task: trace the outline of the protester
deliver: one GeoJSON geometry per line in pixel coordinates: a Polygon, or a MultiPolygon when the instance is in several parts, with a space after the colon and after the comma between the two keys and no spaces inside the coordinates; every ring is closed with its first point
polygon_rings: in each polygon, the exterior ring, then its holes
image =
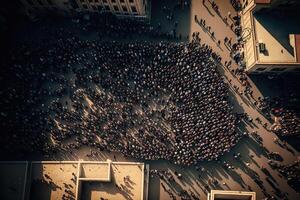
{"type": "MultiPolygon", "coordinates": [[[[90,40],[85,40],[72,33],[71,29],[61,29],[51,34],[51,39],[40,43],[21,44],[13,53],[12,57],[11,68],[22,83],[8,89],[9,93],[8,99],[13,99],[17,94],[23,100],[23,104],[18,104],[15,109],[15,120],[7,122],[15,129],[14,140],[10,140],[4,145],[8,148],[13,145],[20,147],[24,152],[40,150],[44,155],[50,155],[59,151],[71,151],[86,145],[102,150],[119,152],[127,156],[149,160],[166,159],[178,164],[193,165],[202,160],[214,160],[234,146],[241,136],[235,131],[236,118],[227,100],[228,96],[227,86],[217,71],[215,62],[220,60],[219,56],[215,54],[209,46],[200,43],[199,34],[194,34],[195,38],[192,43],[177,43],[168,41],[156,42],[139,41],[129,42],[120,39],[116,41],[102,40],[102,37],[120,37],[134,31],[133,21],[123,21],[122,26],[118,26],[113,23],[102,33],[100,39],[90,40]],[[27,90],[21,90],[25,85],[27,90]],[[108,33],[112,35],[103,35],[108,33]]],[[[151,26],[141,26],[139,30],[143,30],[143,34],[153,35],[151,26]]]]}

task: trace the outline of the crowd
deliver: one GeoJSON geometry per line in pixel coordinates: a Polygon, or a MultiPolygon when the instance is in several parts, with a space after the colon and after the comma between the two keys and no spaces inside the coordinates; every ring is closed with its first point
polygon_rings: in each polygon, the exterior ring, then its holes
{"type": "Polygon", "coordinates": [[[239,12],[240,11],[242,10],[242,4],[240,0],[230,0],[231,3],[234,9],[239,12]]]}
{"type": "Polygon", "coordinates": [[[284,110],[280,112],[279,117],[279,128],[273,131],[279,135],[284,136],[300,136],[300,119],[295,112],[287,110],[284,110]]]}
{"type": "MultiPolygon", "coordinates": [[[[45,155],[52,155],[59,151],[65,151],[71,153],[82,146],[89,146],[102,151],[120,152],[125,156],[149,160],[165,159],[181,165],[193,165],[204,160],[215,160],[234,146],[242,135],[235,131],[236,124],[243,120],[250,122],[254,121],[246,113],[234,114],[228,100],[227,86],[217,71],[215,61],[220,62],[221,58],[207,45],[202,44],[198,31],[192,34],[193,39],[191,43],[176,43],[169,41],[144,41],[145,37],[160,39],[181,39],[173,34],[160,33],[160,25],[153,27],[136,21],[126,20],[117,20],[109,16],[96,18],[94,23],[75,20],[76,27],[87,33],[97,30],[97,37],[92,39],[83,38],[68,28],[53,31],[45,27],[44,32],[49,39],[19,45],[13,51],[9,68],[10,79],[15,81],[3,91],[1,105],[4,109],[0,117],[7,133],[0,142],[6,153],[14,150],[20,152],[39,151],[45,155]]],[[[276,130],[279,135],[299,135],[299,118],[292,112],[280,109],[269,98],[260,98],[253,103],[262,112],[280,117],[280,129],[276,130]]],[[[233,69],[231,60],[225,62],[226,69],[232,73],[244,87],[241,93],[253,100],[252,91],[245,72],[241,68],[233,69]]],[[[182,175],[175,172],[175,176],[167,171],[152,170],[150,174],[164,180],[160,186],[175,200],[175,196],[166,183],[176,183],[174,177],[181,179],[182,175]]],[[[237,43],[232,44],[232,39],[225,37],[224,44],[230,49],[233,60],[241,66],[243,61],[243,56],[240,52],[241,46],[237,43]]],[[[293,173],[289,173],[289,167],[281,167],[281,174],[292,179],[293,185],[300,184],[294,180],[299,179],[299,162],[293,173]]],[[[205,20],[195,15],[195,21],[206,28],[213,38],[215,34],[205,20]]],[[[193,192],[182,190],[178,195],[183,199],[198,199],[193,192]]],[[[263,141],[259,134],[254,131],[249,134],[262,146],[263,141]]],[[[268,195],[261,180],[253,175],[253,179],[262,189],[267,197],[268,195]]],[[[223,164],[226,169],[234,169],[233,165],[223,160],[223,164]]],[[[239,29],[233,29],[238,37],[241,33],[239,29]]],[[[92,151],[90,156],[98,155],[97,151],[92,151]]],[[[215,2],[211,5],[217,9],[215,2]]],[[[239,153],[233,156],[238,159],[239,153]]],[[[261,123],[260,118],[254,119],[261,123]]]]}
{"type": "Polygon", "coordinates": [[[285,100],[289,98],[271,97],[264,97],[266,98],[259,97],[257,102],[257,106],[259,110],[263,112],[269,119],[273,118],[274,123],[271,128],[272,131],[281,136],[300,136],[300,119],[295,109],[290,109],[289,107],[293,105],[289,102],[285,100]]]}
{"type": "Polygon", "coordinates": [[[240,136],[235,130],[236,119],[228,102],[227,86],[217,71],[214,59],[220,59],[208,46],[199,44],[199,42],[185,43],[136,41],[137,42],[92,40],[84,40],[69,31],[59,29],[53,39],[32,45],[21,45],[14,51],[10,68],[17,77],[13,87],[7,88],[7,103],[11,102],[16,98],[22,99],[14,109],[15,119],[7,121],[14,133],[11,139],[4,143],[7,148],[17,144],[26,151],[31,150],[40,150],[45,154],[51,154],[61,150],[71,151],[83,145],[93,146],[101,150],[116,151],[131,157],[153,160],[162,159],[170,160],[177,164],[190,165],[195,164],[201,160],[214,160],[227,151],[237,142],[240,136]]]}
{"type": "Polygon", "coordinates": [[[282,176],[286,178],[287,179],[287,183],[299,193],[300,181],[300,164],[299,160],[287,165],[283,165],[277,162],[272,161],[274,160],[269,160],[269,165],[273,168],[271,169],[276,169],[280,174],[280,176],[282,176]]]}
{"type": "Polygon", "coordinates": [[[288,182],[288,184],[294,188],[299,194],[300,182],[300,161],[298,160],[293,163],[286,166],[280,166],[278,170],[282,175],[283,176],[287,178],[288,182]]]}
{"type": "Polygon", "coordinates": [[[176,196],[178,196],[183,200],[199,200],[200,198],[199,194],[197,192],[197,194],[190,189],[188,191],[183,189],[182,188],[177,191],[172,190],[173,185],[177,185],[180,180],[184,179],[182,175],[176,171],[174,171],[174,176],[170,171],[166,170],[160,170],[154,169],[156,170],[151,169],[153,170],[150,170],[150,177],[152,178],[156,177],[160,179],[161,185],[161,186],[165,192],[169,195],[170,199],[172,199],[176,200],[176,196]],[[178,180],[175,179],[176,176],[178,180]]]}

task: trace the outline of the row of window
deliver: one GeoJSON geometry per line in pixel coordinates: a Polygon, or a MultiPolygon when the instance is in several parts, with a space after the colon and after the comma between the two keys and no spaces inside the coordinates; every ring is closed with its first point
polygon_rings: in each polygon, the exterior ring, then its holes
{"type": "MultiPolygon", "coordinates": [[[[88,0],[91,4],[93,2],[97,3],[101,0],[88,0]]],[[[118,1],[116,0],[110,0],[111,3],[115,3],[118,1]]],[[[117,0],[121,3],[125,3],[125,0],[117,0]]],[[[102,0],[103,3],[108,3],[108,0],[102,0]]],[[[129,3],[134,3],[134,0],[129,0],[129,3]]],[[[80,0],[82,3],[86,1],[86,0],[80,0]]]]}
{"type": "MultiPolygon", "coordinates": [[[[287,68],[273,68],[269,71],[277,71],[278,72],[283,71],[287,68]]],[[[257,67],[256,71],[264,71],[268,68],[262,67],[258,68],[257,67]]]]}
{"type": "MultiPolygon", "coordinates": [[[[104,10],[109,11],[110,9],[109,5],[104,5],[104,7],[103,7],[100,5],[97,6],[93,5],[91,6],[93,10],[100,10],[98,11],[104,10]]],[[[121,11],[117,5],[114,5],[113,8],[114,11],[117,12],[123,11],[124,12],[128,12],[128,10],[126,6],[124,5],[123,4],[122,9],[121,11]]],[[[137,13],[137,10],[135,6],[131,6],[131,10],[133,13],[137,13]]],[[[88,9],[88,6],[85,4],[82,5],[84,9],[88,9]]]]}
{"type": "MultiPolygon", "coordinates": [[[[121,7],[121,11],[117,5],[113,5],[113,10],[116,12],[129,12],[127,7],[126,5],[122,5],[121,7]]],[[[103,10],[110,11],[110,9],[109,5],[104,5],[103,7],[99,5],[98,6],[94,5],[91,6],[93,10],[99,10],[99,11],[103,10]]],[[[137,10],[135,6],[130,6],[131,10],[133,13],[137,13],[137,10]]],[[[25,0],[32,6],[34,6],[34,4],[33,0],[25,0]]],[[[42,6],[44,5],[42,0],[37,0],[38,4],[42,6]]],[[[73,8],[78,8],[76,1],[73,1],[73,8]]],[[[52,1],[53,0],[47,0],[48,4],[50,5],[54,5],[52,1]]],[[[88,9],[88,6],[85,4],[82,5],[84,9],[88,9]]],[[[93,2],[97,2],[100,0],[89,0],[90,2],[95,1],[93,2]]],[[[124,0],[118,0],[122,3],[124,3],[126,1],[124,0]]],[[[135,1],[133,0],[129,0],[129,2],[133,3],[135,1]]],[[[105,3],[107,3],[107,0],[101,0],[105,3]]],[[[81,0],[81,2],[84,2],[86,0],[81,0]]],[[[111,0],[111,2],[115,2],[115,0],[111,0]]]]}
{"type": "MultiPolygon", "coordinates": [[[[33,6],[34,4],[33,0],[26,0],[29,5],[33,6]]],[[[42,6],[44,5],[43,1],[41,0],[37,0],[38,4],[42,6]]],[[[55,4],[51,1],[53,0],[46,0],[49,5],[53,5],[55,4]]],[[[90,3],[95,2],[93,3],[97,3],[100,1],[98,0],[88,0],[90,3]]],[[[120,3],[125,3],[125,0],[119,0],[120,3]]],[[[102,0],[104,4],[105,3],[109,3],[108,2],[107,0],[102,0]]],[[[113,3],[116,3],[116,0],[109,0],[113,3]]],[[[137,12],[132,10],[136,10],[136,8],[132,6],[132,8],[135,8],[131,10],[134,12],[137,12]]],[[[134,0],[129,0],[130,3],[134,3],[134,0]]],[[[80,0],[82,3],[86,1],[84,0],[80,0]]],[[[122,7],[123,9],[123,6],[122,7]]],[[[127,8],[126,9],[127,11],[127,8]]]]}
{"type": "MultiPolygon", "coordinates": [[[[288,68],[273,68],[269,71],[277,72],[281,72],[286,70],[288,68]]],[[[259,68],[257,68],[256,71],[260,71],[261,72],[266,70],[268,68],[261,67],[259,68]]],[[[300,68],[296,68],[292,71],[300,71],[300,68]]]]}
{"type": "MultiPolygon", "coordinates": [[[[123,4],[122,6],[121,4],[122,8],[126,8],[122,10],[125,12],[127,12],[127,8],[125,4],[123,4]]],[[[132,5],[131,8],[132,12],[137,12],[135,6],[132,5]]],[[[97,3],[100,1],[98,0],[89,0],[90,3],[97,3]]],[[[120,10],[118,9],[116,4],[115,5],[111,5],[115,8],[117,8],[113,10],[118,11],[120,10]]],[[[104,4],[108,3],[107,2],[107,0],[102,0],[104,4]]],[[[120,0],[120,3],[125,3],[125,0],[120,0]]],[[[112,3],[116,3],[117,2],[115,0],[111,0],[112,3]]],[[[132,0],[128,1],[131,3],[134,3],[134,1],[132,0]]],[[[81,0],[82,3],[86,2],[84,1],[86,0],[81,0]]],[[[83,4],[82,4],[83,6],[85,5],[83,4]]],[[[106,6],[107,6],[107,5],[103,5],[106,6]]]]}

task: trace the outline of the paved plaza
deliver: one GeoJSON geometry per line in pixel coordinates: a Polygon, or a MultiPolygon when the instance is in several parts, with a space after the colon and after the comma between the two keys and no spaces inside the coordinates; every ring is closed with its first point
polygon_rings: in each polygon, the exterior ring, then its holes
{"type": "MultiPolygon", "coordinates": [[[[231,152],[226,155],[218,162],[202,164],[204,171],[200,173],[194,169],[182,169],[176,166],[169,166],[166,162],[164,168],[161,163],[151,163],[151,168],[155,169],[158,168],[168,170],[172,172],[176,171],[183,174],[183,179],[178,181],[176,185],[170,188],[174,191],[178,192],[182,189],[191,190],[205,199],[207,192],[206,185],[210,188],[229,190],[251,190],[257,192],[257,199],[263,199],[263,194],[261,188],[254,181],[252,177],[259,176],[263,182],[263,184],[267,189],[267,193],[273,193],[274,189],[267,181],[267,175],[260,169],[263,167],[267,168],[276,181],[276,187],[281,189],[289,194],[288,199],[296,199],[300,198],[299,193],[289,187],[285,179],[277,171],[272,169],[268,164],[268,160],[265,149],[271,152],[278,152],[284,159],[281,163],[289,164],[299,159],[299,152],[287,144],[287,148],[283,148],[275,143],[277,136],[273,133],[267,130],[259,123],[252,124],[243,124],[243,131],[252,132],[257,131],[263,140],[262,144],[263,148],[251,137],[242,139],[236,147],[231,152]],[[234,170],[224,170],[221,164],[225,161],[234,167],[234,170]],[[241,153],[241,160],[239,161],[233,158],[233,153],[241,153]],[[221,185],[215,186],[210,182],[214,179],[218,180],[221,185]]],[[[229,26],[225,24],[220,16],[215,13],[208,0],[204,5],[201,0],[191,0],[190,22],[190,39],[192,33],[199,31],[201,40],[205,43],[210,45],[213,49],[221,55],[223,64],[227,61],[231,60],[230,52],[224,44],[224,37],[232,38],[233,43],[236,39],[235,34],[230,28],[231,21],[229,20],[229,26]],[[195,15],[206,20],[208,24],[215,33],[215,39],[212,39],[210,35],[193,20],[195,15]],[[220,47],[216,41],[218,40],[222,41],[220,47]]],[[[257,117],[263,119],[263,123],[267,123],[269,128],[271,126],[270,122],[255,109],[252,101],[240,95],[232,88],[232,94],[231,98],[237,112],[245,112],[249,114],[251,118],[255,119],[257,117]]],[[[150,186],[150,191],[151,199],[171,199],[162,187],[157,188],[157,185],[164,181],[157,178],[151,179],[153,187],[150,186]],[[151,192],[152,188],[159,192],[151,192]]],[[[225,18],[230,12],[232,16],[236,14],[229,1],[217,0],[215,1],[219,6],[221,14],[225,18]]],[[[225,76],[227,80],[231,80],[231,86],[235,85],[242,89],[241,84],[231,72],[225,68],[220,69],[225,76]]],[[[252,81],[251,83],[254,93],[254,99],[263,94],[261,92],[252,81]]]]}
{"type": "MultiPolygon", "coordinates": [[[[152,1],[151,26],[176,37],[175,42],[190,42],[194,39],[193,34],[199,32],[200,43],[209,45],[222,59],[217,65],[217,69],[228,86],[229,94],[229,101],[234,113],[247,113],[250,120],[241,120],[235,130],[241,137],[236,145],[229,151],[216,160],[199,162],[196,167],[192,166],[177,165],[169,161],[163,160],[148,160],[136,158],[116,152],[103,150],[97,146],[96,141],[103,145],[111,145],[99,137],[92,140],[86,139],[82,142],[96,144],[90,146],[84,145],[71,149],[65,149],[50,155],[43,155],[39,152],[26,157],[30,160],[50,160],[43,162],[26,162],[10,164],[0,164],[0,184],[5,186],[5,196],[0,195],[0,199],[20,199],[29,190],[29,200],[64,199],[72,199],[97,200],[102,199],[123,200],[162,200],[183,199],[186,193],[194,199],[206,200],[211,190],[255,191],[256,200],[263,200],[269,194],[279,200],[285,196],[289,200],[300,200],[300,188],[291,187],[286,177],[269,163],[285,166],[300,162],[299,139],[288,142],[271,131],[274,119],[269,118],[257,108],[256,104],[262,96],[286,96],[296,92],[299,81],[298,76],[283,80],[282,76],[277,76],[273,79],[272,75],[261,76],[245,74],[253,92],[252,97],[243,93],[244,89],[243,83],[235,73],[239,68],[231,54],[231,48],[224,42],[225,36],[233,44],[237,42],[237,37],[232,28],[233,21],[232,16],[238,15],[229,0],[189,0],[187,5],[178,5],[176,0],[152,1]],[[30,174],[30,186],[25,189],[27,173],[30,174]],[[212,5],[212,1],[217,4],[220,12],[216,12],[212,5]],[[210,31],[198,22],[204,20],[210,31]],[[274,154],[282,156],[277,159],[271,158],[274,154]],[[232,63],[230,68],[225,67],[228,62],[232,63]]],[[[97,103],[92,101],[88,96],[81,95],[86,103],[82,118],[90,118],[86,110],[93,111],[97,103]]],[[[271,43],[273,39],[257,19],[255,22],[259,30],[263,33],[261,37],[271,43]]],[[[77,140],[75,137],[71,137],[61,143],[66,146],[77,140]]],[[[89,33],[81,36],[94,39],[101,36],[89,33]]],[[[290,52],[283,52],[287,60],[292,59],[290,52]]],[[[55,121],[60,130],[66,129],[63,124],[55,121]]],[[[139,37],[127,39],[142,40],[147,37],[138,35],[139,37]]],[[[66,102],[71,102],[70,97],[64,97],[66,102]]],[[[115,119],[126,117],[115,115],[115,119]]],[[[83,59],[95,59],[87,56],[83,59]]],[[[69,77],[76,76],[70,72],[69,77]]],[[[123,108],[120,103],[115,106],[123,108]]],[[[140,116],[144,116],[141,108],[140,116]]],[[[249,48],[250,43],[243,47],[249,48]]],[[[118,147],[123,147],[120,142],[118,147]]],[[[111,100],[109,94],[107,100],[111,100]]],[[[70,104],[65,107],[71,108],[70,104]]],[[[164,123],[160,121],[155,124],[164,123]]],[[[173,142],[168,140],[167,144],[173,142]]],[[[99,93],[104,92],[99,89],[99,93]]],[[[69,90],[64,93],[69,94],[69,90]]]]}

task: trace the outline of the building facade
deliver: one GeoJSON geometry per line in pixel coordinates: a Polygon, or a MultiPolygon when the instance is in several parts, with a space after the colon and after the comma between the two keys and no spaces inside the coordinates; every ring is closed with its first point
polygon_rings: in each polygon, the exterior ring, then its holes
{"type": "Polygon", "coordinates": [[[270,72],[279,73],[289,71],[300,72],[300,29],[299,22],[297,22],[297,18],[299,17],[295,8],[299,7],[299,1],[285,0],[286,1],[270,0],[250,0],[244,5],[244,9],[241,14],[241,25],[244,30],[250,30],[246,40],[244,42],[244,54],[246,69],[247,72],[254,73],[270,72]]]}
{"type": "Polygon", "coordinates": [[[149,18],[149,13],[148,11],[150,8],[148,4],[148,0],[19,0],[19,2],[24,9],[25,14],[30,16],[46,12],[56,12],[54,11],[67,13],[74,12],[109,12],[114,14],[118,16],[128,17],[149,18]]]}

